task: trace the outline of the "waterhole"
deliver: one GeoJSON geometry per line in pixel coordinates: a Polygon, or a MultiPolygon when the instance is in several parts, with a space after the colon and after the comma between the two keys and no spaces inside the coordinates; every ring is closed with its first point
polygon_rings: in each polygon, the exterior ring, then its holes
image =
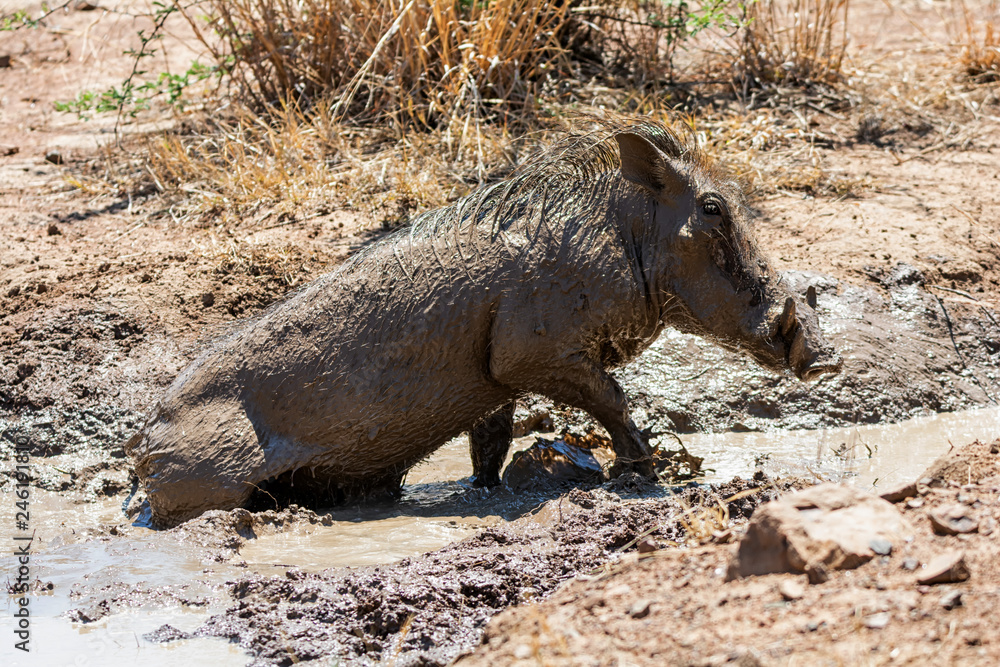
{"type": "MultiPolygon", "coordinates": [[[[445,546],[483,528],[530,512],[543,498],[481,491],[470,486],[471,466],[465,441],[457,438],[408,474],[403,498],[396,504],[337,508],[332,513],[333,525],[302,524],[283,532],[250,540],[230,562],[206,562],[201,545],[179,543],[176,537],[134,527],[130,538],[115,537],[115,528],[128,526],[120,510],[121,498],[80,503],[56,493],[32,490],[31,521],[35,531],[30,576],[53,589],[31,595],[31,654],[12,649],[17,596],[5,596],[0,624],[6,665],[94,665],[128,661],[151,667],[175,665],[187,660],[223,665],[245,665],[248,659],[237,646],[220,639],[190,638],[157,645],[142,636],[166,623],[186,633],[195,630],[210,616],[232,606],[225,583],[250,569],[265,574],[280,574],[291,568],[309,571],[386,563],[445,546]],[[63,615],[81,604],[80,589],[91,592],[106,589],[109,596],[135,588],[135,606],[88,623],[73,622],[63,615]]],[[[882,489],[915,477],[951,446],[1000,437],[1000,407],[915,418],[898,424],[814,430],[684,435],[683,442],[692,453],[705,457],[708,483],[751,474],[759,466],[774,474],[791,474],[846,481],[864,488],[882,489]]],[[[15,498],[9,493],[3,496],[0,518],[4,526],[14,526],[15,498]]],[[[9,549],[2,559],[5,573],[17,570],[9,549]]],[[[534,437],[518,439],[518,448],[530,446],[534,437]]]]}

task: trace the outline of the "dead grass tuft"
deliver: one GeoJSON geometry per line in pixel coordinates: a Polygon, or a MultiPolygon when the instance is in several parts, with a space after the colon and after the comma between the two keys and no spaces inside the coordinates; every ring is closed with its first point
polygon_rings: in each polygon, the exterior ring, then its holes
{"type": "Polygon", "coordinates": [[[964,0],[956,0],[954,9],[957,19],[952,25],[953,40],[960,49],[960,62],[965,75],[975,83],[986,83],[1000,81],[1000,3],[996,0],[988,0],[979,4],[979,8],[973,8],[964,0]]]}
{"type": "Polygon", "coordinates": [[[776,85],[806,85],[820,83],[830,84],[839,80],[847,43],[847,16],[849,0],[760,0],[749,5],[747,12],[747,25],[738,44],[738,51],[735,63],[735,78],[746,91],[776,85]]]}
{"type": "Polygon", "coordinates": [[[216,274],[221,275],[240,274],[265,280],[277,280],[289,287],[295,286],[303,277],[303,258],[301,249],[289,243],[274,244],[258,240],[249,235],[241,238],[212,234],[203,242],[196,244],[200,247],[202,256],[210,261],[216,274]]]}

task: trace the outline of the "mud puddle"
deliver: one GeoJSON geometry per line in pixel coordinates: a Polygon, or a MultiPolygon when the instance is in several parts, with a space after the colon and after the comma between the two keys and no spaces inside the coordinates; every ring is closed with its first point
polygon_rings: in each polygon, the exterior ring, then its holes
{"type": "Polygon", "coordinates": [[[977,440],[988,442],[1000,437],[1000,406],[913,418],[899,423],[812,430],[793,430],[767,433],[763,432],[692,434],[681,437],[689,450],[705,458],[704,466],[713,470],[705,481],[717,482],[751,474],[758,465],[774,476],[798,476],[820,480],[847,481],[861,487],[889,488],[897,483],[914,479],[936,459],[949,451],[950,445],[959,446],[977,440]]]}
{"type": "MultiPolygon", "coordinates": [[[[121,499],[74,500],[64,495],[36,489],[32,491],[30,510],[31,526],[35,533],[30,564],[34,585],[30,596],[31,626],[30,654],[11,650],[5,659],[6,665],[77,665],[114,664],[117,660],[139,662],[148,665],[173,665],[182,660],[211,660],[220,665],[244,665],[248,658],[234,646],[222,640],[203,638],[167,647],[147,640],[144,635],[167,623],[183,629],[193,629],[227,605],[218,592],[225,578],[205,579],[205,566],[194,549],[170,548],[151,531],[133,535],[132,539],[115,539],[129,527],[121,512],[121,499]],[[135,610],[112,615],[106,604],[86,604],[74,623],[65,615],[81,604],[82,590],[93,589],[127,591],[134,596],[135,610]]],[[[12,637],[17,595],[4,596],[0,620],[0,633],[12,637]]],[[[14,502],[11,494],[5,494],[0,519],[13,526],[14,502]]],[[[5,554],[1,562],[5,572],[16,572],[14,557],[5,554]]],[[[222,568],[215,574],[235,576],[235,568],[222,568]]]]}
{"type": "MultiPolygon", "coordinates": [[[[190,658],[215,660],[221,665],[246,664],[251,658],[235,644],[218,637],[195,636],[158,644],[144,636],[166,624],[185,634],[215,623],[233,603],[233,582],[256,576],[302,577],[335,569],[385,565],[444,548],[486,529],[501,530],[559,493],[536,495],[474,489],[468,482],[471,466],[465,441],[457,438],[409,474],[403,498],[395,504],[338,508],[322,516],[322,522],[292,521],[269,533],[259,530],[222,557],[210,558],[196,531],[185,537],[132,526],[121,513],[122,496],[83,502],[63,494],[34,490],[32,497],[32,523],[37,532],[31,575],[44,585],[52,582],[52,591],[36,592],[32,598],[33,630],[39,639],[30,660],[44,658],[45,664],[107,664],[113,660],[141,658],[145,665],[166,665],[190,658]]],[[[773,474],[849,480],[862,487],[884,487],[913,478],[949,447],[976,439],[987,440],[1000,434],[1000,407],[915,418],[898,424],[814,430],[683,435],[685,445],[715,470],[705,481],[718,482],[738,476],[749,478],[758,466],[773,474]]],[[[7,597],[0,622],[0,632],[11,630],[13,598],[7,597]]],[[[13,503],[4,503],[0,520],[13,520],[13,503]]],[[[515,451],[530,446],[535,437],[519,438],[515,451]]],[[[3,557],[5,570],[12,571],[11,557],[3,557]]]]}

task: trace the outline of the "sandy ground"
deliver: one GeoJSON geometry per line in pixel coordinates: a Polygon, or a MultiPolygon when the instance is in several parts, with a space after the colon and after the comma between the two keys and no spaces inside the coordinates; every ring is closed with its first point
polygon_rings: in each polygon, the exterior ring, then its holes
{"type": "MultiPolygon", "coordinates": [[[[11,55],[10,66],[0,70],[0,262],[0,451],[9,456],[16,442],[29,442],[40,464],[34,484],[43,488],[123,498],[131,483],[121,444],[138,427],[148,406],[208,339],[334,265],[379,233],[379,221],[364,213],[326,208],[287,218],[264,210],[235,230],[221,229],[209,212],[199,218],[175,216],[175,200],[150,191],[111,191],[92,178],[106,168],[104,147],[114,146],[114,119],[84,121],[53,111],[52,102],[120,81],[130,66],[120,50],[135,45],[134,32],[144,19],[98,11],[60,11],[45,29],[0,34],[0,56],[11,55]]],[[[845,381],[809,391],[757,375],[747,389],[740,374],[728,385],[683,395],[671,403],[637,379],[632,390],[649,421],[674,430],[755,429],[901,419],[916,413],[993,404],[1000,393],[1000,200],[996,101],[973,117],[955,112],[957,129],[948,136],[925,132],[900,109],[880,110],[887,133],[875,143],[855,139],[861,107],[830,114],[803,108],[803,125],[842,140],[813,146],[810,164],[798,164],[779,190],[760,201],[759,235],[781,269],[814,272],[810,280],[833,286],[819,304],[828,324],[845,307],[859,324],[834,327],[855,353],[845,381]],[[812,188],[814,167],[843,188],[812,188]],[[884,329],[900,333],[887,346],[879,335],[884,329]]],[[[994,536],[933,537],[921,517],[929,506],[958,500],[998,520],[996,482],[984,482],[969,489],[949,485],[921,495],[925,506],[902,505],[920,532],[910,551],[840,574],[789,602],[775,588],[786,574],[721,585],[716,571],[730,558],[731,545],[655,551],[654,555],[559,589],[550,600],[502,614],[487,630],[488,643],[468,660],[577,665],[584,655],[598,664],[722,663],[755,664],[882,663],[929,664],[933,655],[964,664],[997,664],[989,614],[998,591],[994,536]],[[974,577],[958,587],[964,604],[947,610],[940,602],[949,589],[916,587],[901,561],[955,546],[967,549],[974,577]],[[866,618],[887,612],[892,619],[882,628],[866,627],[866,618]],[[629,611],[645,598],[652,602],[641,619],[629,611]]],[[[873,4],[856,38],[853,67],[883,59],[870,78],[921,65],[939,73],[941,54],[913,48],[920,41],[910,17],[933,26],[935,16],[916,5],[891,9],[873,4]]],[[[273,581],[231,591],[234,600],[266,588],[259,617],[240,626],[239,606],[211,626],[268,660],[286,664],[293,658],[265,635],[284,589],[273,581]]],[[[316,657],[340,650],[395,659],[404,615],[376,628],[331,627],[316,657]]],[[[509,581],[501,594],[462,593],[460,604],[491,610],[455,620],[465,633],[422,664],[446,661],[476,640],[490,616],[522,598],[509,581]]],[[[594,535],[594,552],[575,551],[573,568],[554,560],[539,598],[571,575],[608,561],[603,553],[626,542],[594,535]]],[[[678,378],[734,362],[685,340],[675,353],[690,365],[678,378]]],[[[182,67],[192,52],[171,46],[163,67],[182,67]]],[[[441,637],[428,630],[410,649],[419,652],[441,637]]],[[[437,577],[448,565],[448,553],[437,557],[437,577]]],[[[11,473],[5,469],[1,488],[9,488],[11,473]]],[[[495,546],[479,536],[484,552],[495,546]]]]}

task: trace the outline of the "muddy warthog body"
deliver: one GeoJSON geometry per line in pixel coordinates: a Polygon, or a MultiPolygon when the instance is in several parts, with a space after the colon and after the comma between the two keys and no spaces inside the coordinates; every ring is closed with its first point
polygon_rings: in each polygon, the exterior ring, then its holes
{"type": "Polygon", "coordinates": [[[608,430],[621,467],[650,473],[649,449],[629,416],[626,398],[608,370],[634,359],[668,325],[744,350],[773,369],[790,368],[801,378],[838,368],[839,360],[823,342],[812,310],[785,292],[752,241],[742,190],[723,178],[666,128],[652,123],[606,126],[601,133],[567,140],[508,180],[442,209],[421,216],[216,343],[178,377],[127,449],[145,486],[155,521],[165,526],[210,509],[239,507],[265,482],[327,502],[398,489],[404,472],[450,439],[468,430],[477,482],[494,485],[510,442],[514,400],[532,392],[586,410],[608,430]]]}

